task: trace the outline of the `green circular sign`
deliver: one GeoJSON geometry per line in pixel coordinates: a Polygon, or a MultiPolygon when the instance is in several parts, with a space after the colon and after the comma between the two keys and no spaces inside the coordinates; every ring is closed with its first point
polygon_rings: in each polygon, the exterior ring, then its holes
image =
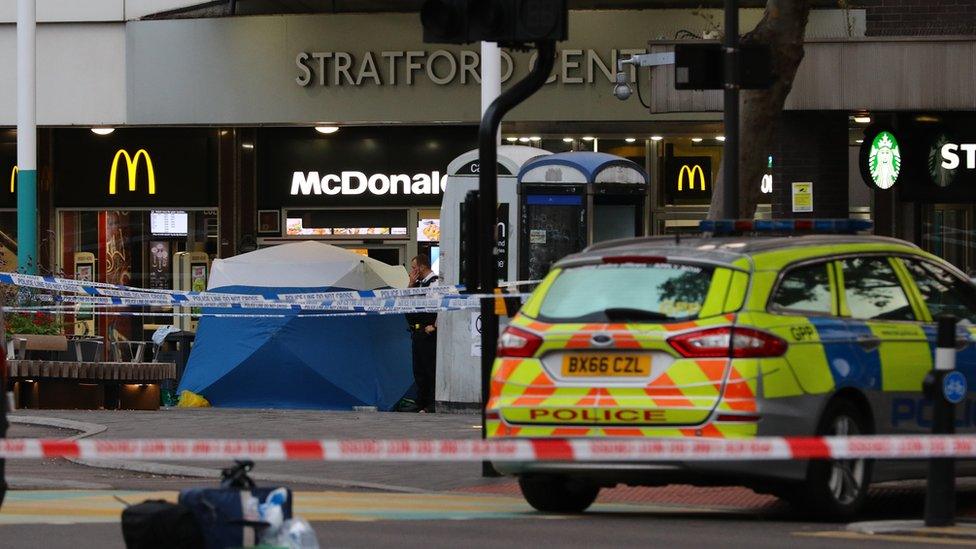
{"type": "Polygon", "coordinates": [[[901,155],[898,142],[894,135],[887,131],[882,131],[875,136],[872,142],[868,157],[868,165],[871,178],[875,186],[881,189],[890,189],[897,181],[901,166],[901,155]]]}
{"type": "Polygon", "coordinates": [[[928,158],[928,167],[930,176],[933,182],[940,187],[947,187],[952,183],[957,173],[957,169],[949,169],[942,167],[943,160],[941,151],[942,147],[951,142],[946,134],[940,134],[930,147],[928,158]]]}

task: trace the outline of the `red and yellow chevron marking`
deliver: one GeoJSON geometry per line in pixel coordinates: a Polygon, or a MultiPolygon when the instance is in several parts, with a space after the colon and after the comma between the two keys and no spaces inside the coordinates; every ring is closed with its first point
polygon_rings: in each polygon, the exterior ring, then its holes
{"type": "Polygon", "coordinates": [[[488,421],[488,435],[501,437],[520,436],[532,437],[563,436],[596,437],[621,436],[659,437],[751,437],[757,434],[757,424],[747,422],[707,422],[715,410],[732,413],[754,414],[757,410],[756,389],[759,365],[756,360],[686,359],[675,357],[665,339],[682,331],[722,325],[734,320],[734,315],[723,315],[713,318],[667,325],[653,324],[547,324],[519,314],[511,324],[544,336],[540,354],[594,349],[591,338],[594,333],[605,333],[614,339],[611,349],[660,351],[659,359],[671,361],[666,370],[643,385],[631,385],[615,380],[603,387],[558,382],[547,371],[541,358],[497,360],[492,376],[488,409],[498,415],[488,421]]]}

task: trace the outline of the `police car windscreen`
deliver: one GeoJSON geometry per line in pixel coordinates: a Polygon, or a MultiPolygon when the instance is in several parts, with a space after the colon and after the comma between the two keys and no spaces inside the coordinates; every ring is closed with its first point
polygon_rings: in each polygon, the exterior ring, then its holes
{"type": "Polygon", "coordinates": [[[565,269],[556,279],[546,294],[540,309],[540,319],[549,322],[665,322],[690,320],[698,316],[712,280],[712,269],[694,266],[664,263],[647,264],[606,264],[565,269]]]}

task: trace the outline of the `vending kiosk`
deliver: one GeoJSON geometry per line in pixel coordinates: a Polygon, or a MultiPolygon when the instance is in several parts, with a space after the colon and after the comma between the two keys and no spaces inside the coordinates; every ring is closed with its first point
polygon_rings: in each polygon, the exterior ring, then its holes
{"type": "MultiPolygon", "coordinates": [[[[89,252],[74,252],[74,279],[78,281],[89,282],[95,281],[96,265],[96,258],[94,254],[89,252]]],[[[79,304],[74,307],[75,311],[74,320],[74,335],[91,336],[95,334],[95,319],[92,307],[79,304]]]]}
{"type": "Polygon", "coordinates": [[[554,262],[567,255],[580,251],[590,244],[613,239],[640,236],[647,233],[645,207],[649,190],[649,176],[639,165],[627,159],[610,154],[593,152],[568,152],[536,158],[522,165],[518,178],[519,210],[518,276],[520,280],[537,280],[545,276],[554,262]]]}
{"type": "MultiPolygon", "coordinates": [[[[435,397],[439,409],[475,409],[480,406],[481,394],[480,390],[481,320],[478,311],[440,312],[438,320],[437,376],[435,397]]],[[[480,168],[479,151],[473,150],[459,156],[448,165],[447,181],[441,209],[440,246],[440,278],[442,284],[455,285],[459,283],[462,258],[460,236],[462,210],[467,192],[478,189],[480,168]]],[[[499,279],[516,281],[518,249],[518,210],[517,175],[524,164],[532,159],[551,154],[543,149],[523,146],[504,145],[499,147],[497,156],[498,184],[498,212],[496,233],[499,238],[498,246],[503,252],[499,259],[499,279]]]]}
{"type": "MultiPolygon", "coordinates": [[[[206,290],[209,273],[210,261],[208,254],[201,252],[179,252],[174,254],[173,273],[174,290],[201,292],[206,290]]],[[[179,315],[174,318],[174,324],[180,331],[196,331],[197,319],[187,316],[179,315]]],[[[183,308],[177,308],[178,312],[185,313],[199,311],[183,308]]]]}

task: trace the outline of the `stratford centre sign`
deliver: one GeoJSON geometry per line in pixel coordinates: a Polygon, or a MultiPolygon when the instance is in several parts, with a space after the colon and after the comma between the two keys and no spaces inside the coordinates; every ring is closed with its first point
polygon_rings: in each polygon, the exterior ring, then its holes
{"type": "MultiPolygon", "coordinates": [[[[438,86],[457,84],[480,85],[480,53],[472,50],[455,51],[439,49],[432,51],[425,50],[399,51],[366,51],[357,53],[346,51],[300,51],[295,57],[296,75],[295,82],[300,86],[359,86],[368,85],[383,86],[414,85],[417,80],[423,78],[438,86]]],[[[562,49],[557,55],[556,67],[546,84],[558,83],[568,85],[605,84],[614,82],[618,59],[637,54],[646,53],[646,49],[613,49],[606,51],[591,49],[562,49]]],[[[518,61],[509,52],[501,50],[501,74],[503,83],[509,81],[515,73],[518,61]]],[[[538,54],[533,53],[526,59],[527,69],[535,64],[538,54]]]]}

